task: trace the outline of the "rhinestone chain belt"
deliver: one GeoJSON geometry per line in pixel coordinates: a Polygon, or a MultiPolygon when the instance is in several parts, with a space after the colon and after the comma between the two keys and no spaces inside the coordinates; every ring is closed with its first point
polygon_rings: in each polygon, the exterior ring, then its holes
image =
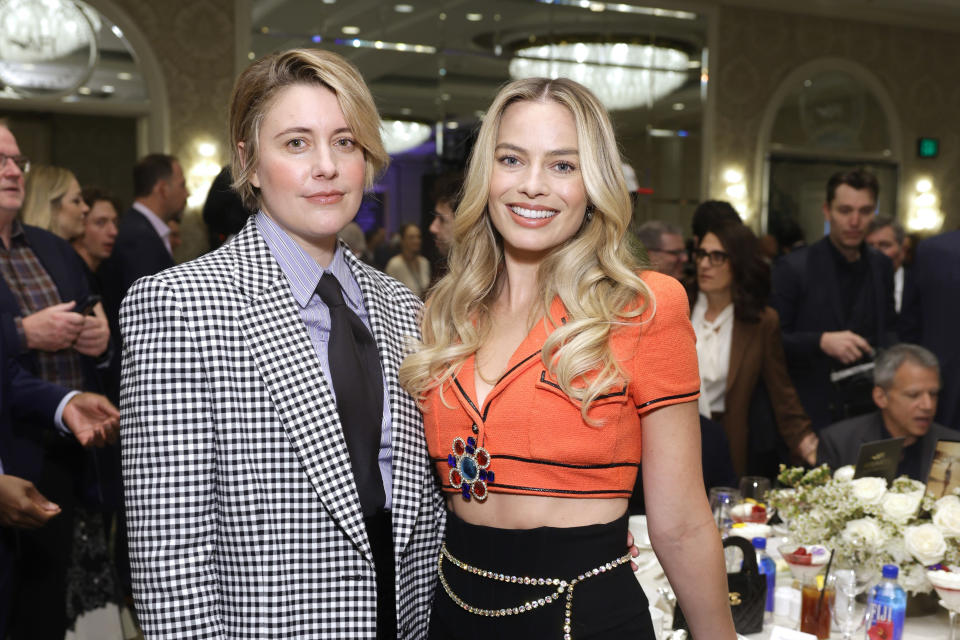
{"type": "Polygon", "coordinates": [[[536,578],[525,576],[516,576],[484,570],[461,561],[454,557],[443,543],[438,561],[438,575],[443,588],[452,601],[469,613],[487,617],[498,617],[516,615],[559,601],[561,595],[565,593],[565,607],[563,629],[563,640],[572,640],[571,616],[574,587],[588,578],[604,573],[630,561],[630,555],[626,554],[601,566],[585,572],[570,580],[555,578],[536,578]],[[453,592],[446,580],[442,567],[444,558],[463,571],[500,582],[518,584],[552,586],[556,587],[553,593],[538,599],[530,600],[517,606],[497,609],[485,609],[469,605],[453,592]]]}

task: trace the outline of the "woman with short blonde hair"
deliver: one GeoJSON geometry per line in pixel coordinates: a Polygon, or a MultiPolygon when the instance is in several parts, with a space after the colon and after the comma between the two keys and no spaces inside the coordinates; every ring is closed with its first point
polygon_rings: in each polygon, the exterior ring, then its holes
{"type": "Polygon", "coordinates": [[[26,176],[24,201],[21,211],[23,223],[42,228],[70,241],[82,235],[84,230],[84,216],[89,209],[83,200],[80,185],[72,172],[64,168],[44,165],[35,165],[26,176]]]}
{"type": "Polygon", "coordinates": [[[708,507],[701,474],[696,399],[699,387],[693,331],[687,318],[685,294],[677,281],[643,269],[632,257],[626,239],[631,207],[611,122],[603,106],[585,87],[567,79],[534,78],[506,84],[488,109],[470,159],[462,201],[456,212],[449,270],[427,299],[421,337],[401,369],[400,381],[422,404],[428,446],[448,507],[446,538],[438,566],[439,592],[434,605],[431,637],[654,638],[643,593],[626,564],[627,504],[642,459],[651,539],[697,637],[733,638],[719,537],[708,507]]]}

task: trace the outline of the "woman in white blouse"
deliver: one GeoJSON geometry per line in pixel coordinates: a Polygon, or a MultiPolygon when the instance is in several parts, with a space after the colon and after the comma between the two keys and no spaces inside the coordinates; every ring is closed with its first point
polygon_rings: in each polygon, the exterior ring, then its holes
{"type": "Polygon", "coordinates": [[[757,237],[742,223],[728,223],[714,226],[706,233],[694,254],[697,279],[693,290],[691,321],[697,336],[697,348],[701,379],[700,413],[722,423],[729,441],[734,468],[738,474],[769,474],[770,465],[757,466],[764,461],[769,462],[775,441],[769,425],[748,424],[752,400],[759,381],[763,381],[773,409],[777,430],[795,459],[813,464],[816,454],[817,440],[787,372],[781,339],[778,314],[766,302],[770,288],[770,270],[761,257],[757,237]]]}
{"type": "Polygon", "coordinates": [[[401,252],[392,258],[385,267],[385,272],[405,285],[415,294],[422,299],[430,283],[430,262],[420,254],[422,242],[422,233],[419,227],[413,223],[407,223],[401,229],[401,252]]]}

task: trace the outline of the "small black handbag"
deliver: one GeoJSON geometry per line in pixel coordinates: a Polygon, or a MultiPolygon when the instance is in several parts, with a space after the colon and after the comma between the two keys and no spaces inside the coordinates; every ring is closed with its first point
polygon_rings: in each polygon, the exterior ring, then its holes
{"type": "MultiPolygon", "coordinates": [[[[728,596],[735,628],[738,634],[745,635],[762,631],[765,606],[767,585],[765,576],[760,574],[756,558],[756,552],[751,543],[739,536],[730,536],[723,541],[724,548],[731,545],[739,547],[743,553],[743,562],[740,572],[727,574],[728,588],[728,596]]],[[[678,603],[675,609],[673,628],[689,630],[686,621],[678,603]]]]}

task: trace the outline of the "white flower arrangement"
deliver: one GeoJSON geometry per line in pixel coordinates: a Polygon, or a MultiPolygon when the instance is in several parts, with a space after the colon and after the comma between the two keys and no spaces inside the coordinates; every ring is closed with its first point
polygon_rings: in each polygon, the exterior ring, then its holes
{"type": "Polygon", "coordinates": [[[923,484],[904,476],[896,479],[889,487],[883,478],[853,478],[853,467],[842,467],[831,476],[829,467],[823,465],[812,470],[781,467],[780,482],[785,488],[772,491],[768,500],[787,525],[791,537],[799,544],[820,544],[859,561],[874,564],[878,575],[883,564],[895,564],[900,567],[901,585],[911,593],[923,593],[933,590],[924,568],[936,565],[960,565],[960,496],[956,493],[937,499],[927,493],[923,484]]]}

